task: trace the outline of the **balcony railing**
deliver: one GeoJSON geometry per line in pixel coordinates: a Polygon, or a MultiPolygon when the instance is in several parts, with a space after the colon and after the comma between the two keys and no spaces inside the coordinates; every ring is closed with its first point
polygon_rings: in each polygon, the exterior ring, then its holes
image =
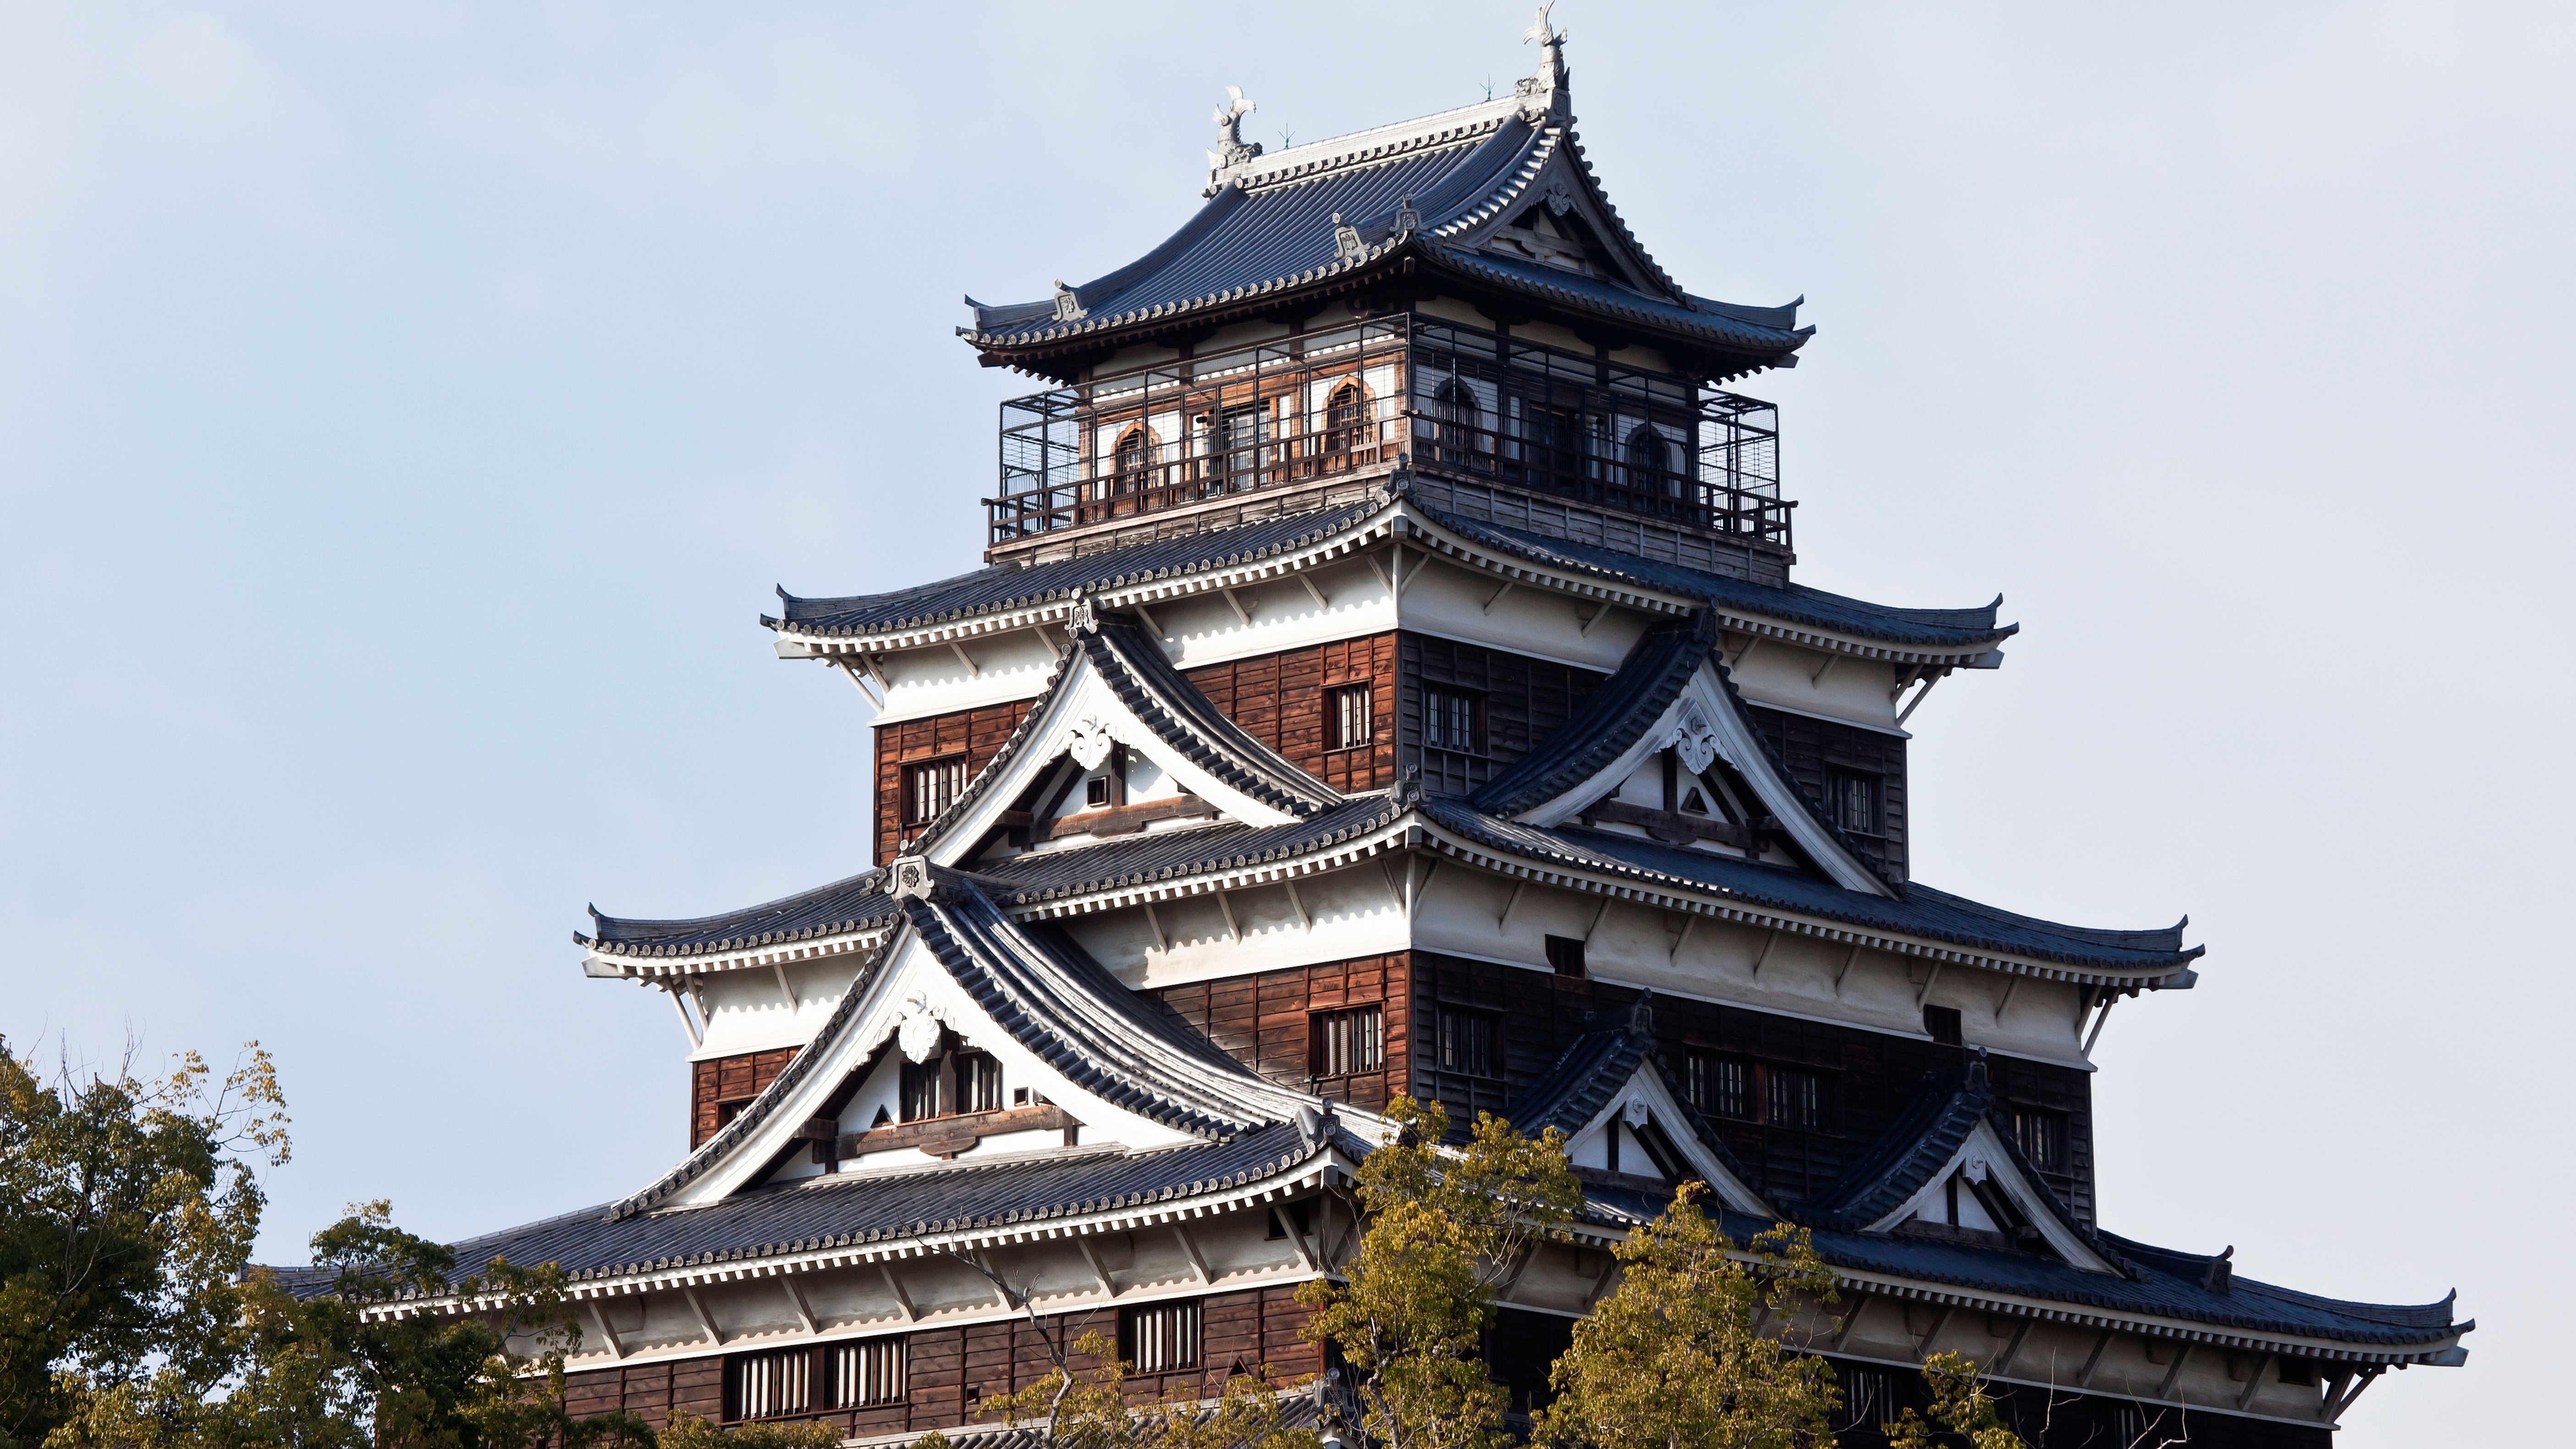
{"type": "Polygon", "coordinates": [[[1779,497],[1776,409],[1769,403],[1695,386],[1685,379],[1446,323],[1396,316],[1012,400],[1001,405],[1000,496],[986,500],[993,545],[1347,473],[1408,456],[1412,464],[1787,548],[1792,505],[1779,497]]]}

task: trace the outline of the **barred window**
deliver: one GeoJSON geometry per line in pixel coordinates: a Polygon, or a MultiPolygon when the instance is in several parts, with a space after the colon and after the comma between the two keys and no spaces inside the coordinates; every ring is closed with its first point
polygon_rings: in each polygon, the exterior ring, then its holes
{"type": "Polygon", "coordinates": [[[1688,1088],[1694,1106],[1708,1115],[1739,1119],[1753,1116],[1752,1066],[1743,1060],[1703,1053],[1693,1053],[1687,1059],[1688,1088]]]}
{"type": "Polygon", "coordinates": [[[1315,1076],[1325,1077],[1382,1071],[1384,1067],[1384,1015],[1382,1005],[1371,1005],[1315,1014],[1310,1021],[1311,1069],[1315,1076]]]}
{"type": "Polygon", "coordinates": [[[834,1408],[849,1408],[900,1402],[906,1395],[906,1351],[904,1338],[894,1337],[837,1345],[829,1350],[834,1408]]]}
{"type": "Polygon", "coordinates": [[[1836,1366],[1843,1391],[1844,1412],[1838,1428],[1873,1433],[1882,1426],[1898,1418],[1899,1410],[1895,1402],[1893,1377],[1887,1370],[1836,1366]]]}
{"type": "Polygon", "coordinates": [[[1926,1006],[1921,1010],[1925,1032],[1937,1043],[1956,1046],[1964,1043],[1962,1015],[1958,1008],[1926,1006]]]}
{"type": "Polygon", "coordinates": [[[1580,977],[1585,976],[1585,940],[1578,938],[1549,935],[1543,939],[1546,957],[1551,968],[1558,975],[1580,977]]]}
{"type": "Polygon", "coordinates": [[[1824,1130],[1826,1118],[1824,1085],[1819,1073],[1798,1069],[1773,1067],[1765,1069],[1767,1125],[1812,1131],[1824,1130]]]}
{"type": "Polygon", "coordinates": [[[1423,742],[1425,747],[1472,753],[1481,750],[1480,714],[1482,701],[1472,694],[1446,689],[1425,689],[1423,709],[1423,742]]]}
{"type": "Polygon", "coordinates": [[[1366,684],[1330,690],[1331,724],[1332,728],[1330,748],[1356,748],[1374,743],[1374,729],[1371,690],[1366,684]]]}
{"type": "Polygon", "coordinates": [[[1001,1071],[999,1063],[994,1058],[979,1052],[960,1052],[954,1058],[956,1110],[960,1112],[983,1112],[1000,1110],[1003,1104],[1001,1071]]]}
{"type": "Polygon", "coordinates": [[[1487,1077],[1497,1076],[1496,1021],[1488,1014],[1442,1007],[1438,1012],[1436,1028],[1438,1061],[1441,1070],[1470,1076],[1487,1077]]]}
{"type": "Polygon", "coordinates": [[[813,1407],[810,1389],[811,1354],[803,1348],[732,1356],[726,1363],[726,1398],[729,1418],[752,1419],[806,1413],[813,1407]]]}
{"type": "Polygon", "coordinates": [[[1881,832],[1880,805],[1880,776],[1836,769],[1827,771],[1828,812],[1836,825],[1848,832],[1873,835],[1881,832]]]}
{"type": "Polygon", "coordinates": [[[905,820],[908,825],[925,825],[933,821],[951,805],[963,790],[967,777],[967,762],[962,756],[906,766],[904,777],[904,798],[905,820]]]}
{"type": "Polygon", "coordinates": [[[907,1122],[930,1119],[942,1115],[941,1062],[935,1059],[931,1062],[917,1063],[907,1060],[901,1063],[900,1102],[901,1120],[907,1122]]]}
{"type": "Polygon", "coordinates": [[[1195,1300],[1122,1309],[1119,1321],[1119,1352],[1135,1373],[1153,1373],[1197,1367],[1200,1356],[1201,1304],[1195,1300]]]}
{"type": "Polygon", "coordinates": [[[2035,1167],[2047,1171],[2064,1171],[2066,1162],[2066,1129],[2064,1120],[2054,1112],[2014,1106],[2010,1112],[2010,1122],[2016,1144],[2035,1167]]]}

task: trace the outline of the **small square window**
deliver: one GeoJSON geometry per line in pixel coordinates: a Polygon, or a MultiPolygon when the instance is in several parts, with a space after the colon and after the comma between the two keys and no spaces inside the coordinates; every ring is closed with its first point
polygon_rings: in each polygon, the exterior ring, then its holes
{"type": "Polygon", "coordinates": [[[1423,695],[1423,743],[1425,747],[1465,753],[1481,753],[1483,748],[1483,701],[1476,695],[1448,688],[1426,688],[1423,695]]]}
{"type": "Polygon", "coordinates": [[[1330,749],[1366,747],[1374,742],[1375,734],[1371,689],[1366,684],[1339,688],[1329,691],[1330,727],[1330,749]]]}
{"type": "Polygon", "coordinates": [[[1819,1072],[1794,1068],[1768,1067],[1763,1072],[1765,1084],[1765,1120],[1767,1125],[1805,1131],[1823,1131],[1826,1123],[1825,1085],[1819,1072]]]}
{"type": "Polygon", "coordinates": [[[1585,976],[1585,943],[1582,939],[1550,935],[1545,938],[1546,958],[1552,970],[1558,975],[1579,978],[1585,976]]]}
{"type": "Polygon", "coordinates": [[[1106,775],[1088,778],[1085,783],[1085,805],[1090,808],[1102,808],[1111,805],[1111,781],[1106,775]]]}
{"type": "Polygon", "coordinates": [[[1691,1053],[1687,1060],[1687,1086],[1693,1105],[1705,1114],[1732,1119],[1748,1119],[1753,1116],[1753,1073],[1751,1064],[1740,1059],[1705,1053],[1691,1053]]]}
{"type": "Polygon", "coordinates": [[[1382,1005],[1370,1005],[1320,1013],[1310,1018],[1310,1070],[1315,1077],[1327,1077],[1376,1072],[1384,1069],[1384,1015],[1382,1005]]]}
{"type": "Polygon", "coordinates": [[[1119,1318],[1119,1353],[1135,1373],[1156,1373],[1197,1367],[1200,1357],[1201,1304],[1195,1300],[1122,1309],[1119,1318]]]}
{"type": "Polygon", "coordinates": [[[962,792],[967,778],[967,761],[962,756],[906,766],[904,774],[904,817],[906,825],[927,825],[948,809],[962,792]]]}
{"type": "Polygon", "coordinates": [[[1937,1043],[1954,1046],[1962,1045],[1964,1040],[1961,1012],[1955,1008],[1927,1006],[1921,1011],[1925,1032],[1937,1043]]]}

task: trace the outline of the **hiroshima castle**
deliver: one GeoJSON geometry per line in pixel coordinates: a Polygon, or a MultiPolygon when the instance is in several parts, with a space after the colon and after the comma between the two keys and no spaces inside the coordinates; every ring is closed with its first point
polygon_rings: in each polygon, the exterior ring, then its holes
{"type": "MultiPolygon", "coordinates": [[[[764,618],[778,656],[847,677],[873,708],[874,866],[817,859],[812,890],[698,920],[596,914],[579,935],[588,976],[665,991],[687,1034],[686,1153],[623,1198],[457,1244],[460,1275],[496,1257],[564,1268],[584,1341],[568,1367],[573,1412],[828,1422],[854,1443],[1008,1435],[980,1406],[1047,1373],[1046,1325],[1114,1333],[1140,1392],[1208,1396],[1247,1367],[1327,1383],[1295,1292],[1356,1253],[1354,1178],[1400,1094],[1563,1134],[1586,1198],[1579,1218],[1500,1281],[1488,1362],[1526,1414],[1577,1319],[1615,1285],[1615,1245],[1693,1181],[1739,1243],[1779,1221],[1804,1226],[1837,1282],[1833,1318],[1794,1326],[1842,1385],[1841,1443],[1864,1446],[1923,1389],[1928,1354],[1965,1354],[2033,1445],[2317,1446],[2388,1371],[2465,1361],[2455,1302],[2357,1303],[2262,1281],[2229,1251],[2153,1246],[2098,1188],[2092,1052],[2113,1012],[2193,1012],[2201,951],[2180,925],[2132,930],[2034,919],[1947,892],[1911,846],[1907,728],[1928,695],[2003,666],[2015,626],[1985,606],[1900,607],[1801,586],[1775,407],[1740,389],[1804,356],[1800,304],[1741,305],[1687,292],[1624,223],[1578,134],[1562,35],[1541,20],[1535,74],[1482,103],[1277,151],[1244,139],[1241,93],[1220,109],[1203,192],[1130,264],[1024,302],[971,305],[965,348],[1043,388],[1000,407],[997,477],[955,479],[983,496],[984,568],[931,582],[859,571],[764,618]]],[[[421,1297],[393,1312],[465,1312],[470,1304],[421,1297]]]]}

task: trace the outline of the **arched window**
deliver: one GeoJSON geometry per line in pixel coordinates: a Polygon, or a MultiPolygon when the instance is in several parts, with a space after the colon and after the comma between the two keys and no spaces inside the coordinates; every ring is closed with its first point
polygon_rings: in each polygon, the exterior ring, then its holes
{"type": "Polygon", "coordinates": [[[1151,478],[1154,461],[1150,431],[1141,423],[1130,427],[1119,439],[1114,452],[1113,471],[1113,491],[1120,494],[1142,492],[1151,478]]]}
{"type": "Polygon", "coordinates": [[[1480,406],[1473,390],[1461,379],[1453,377],[1443,381],[1435,392],[1432,406],[1434,454],[1438,461],[1458,466],[1471,466],[1474,453],[1481,448],[1482,419],[1480,406]]]}
{"type": "Polygon", "coordinates": [[[1625,444],[1625,459],[1630,475],[1629,486],[1638,491],[1679,495],[1681,481],[1675,446],[1670,438],[1651,424],[1640,424],[1629,434],[1625,444]]]}
{"type": "Polygon", "coordinates": [[[1326,406],[1324,447],[1327,452],[1347,453],[1366,448],[1374,442],[1373,429],[1369,427],[1369,408],[1362,389],[1357,382],[1347,382],[1332,390],[1326,406]]]}

